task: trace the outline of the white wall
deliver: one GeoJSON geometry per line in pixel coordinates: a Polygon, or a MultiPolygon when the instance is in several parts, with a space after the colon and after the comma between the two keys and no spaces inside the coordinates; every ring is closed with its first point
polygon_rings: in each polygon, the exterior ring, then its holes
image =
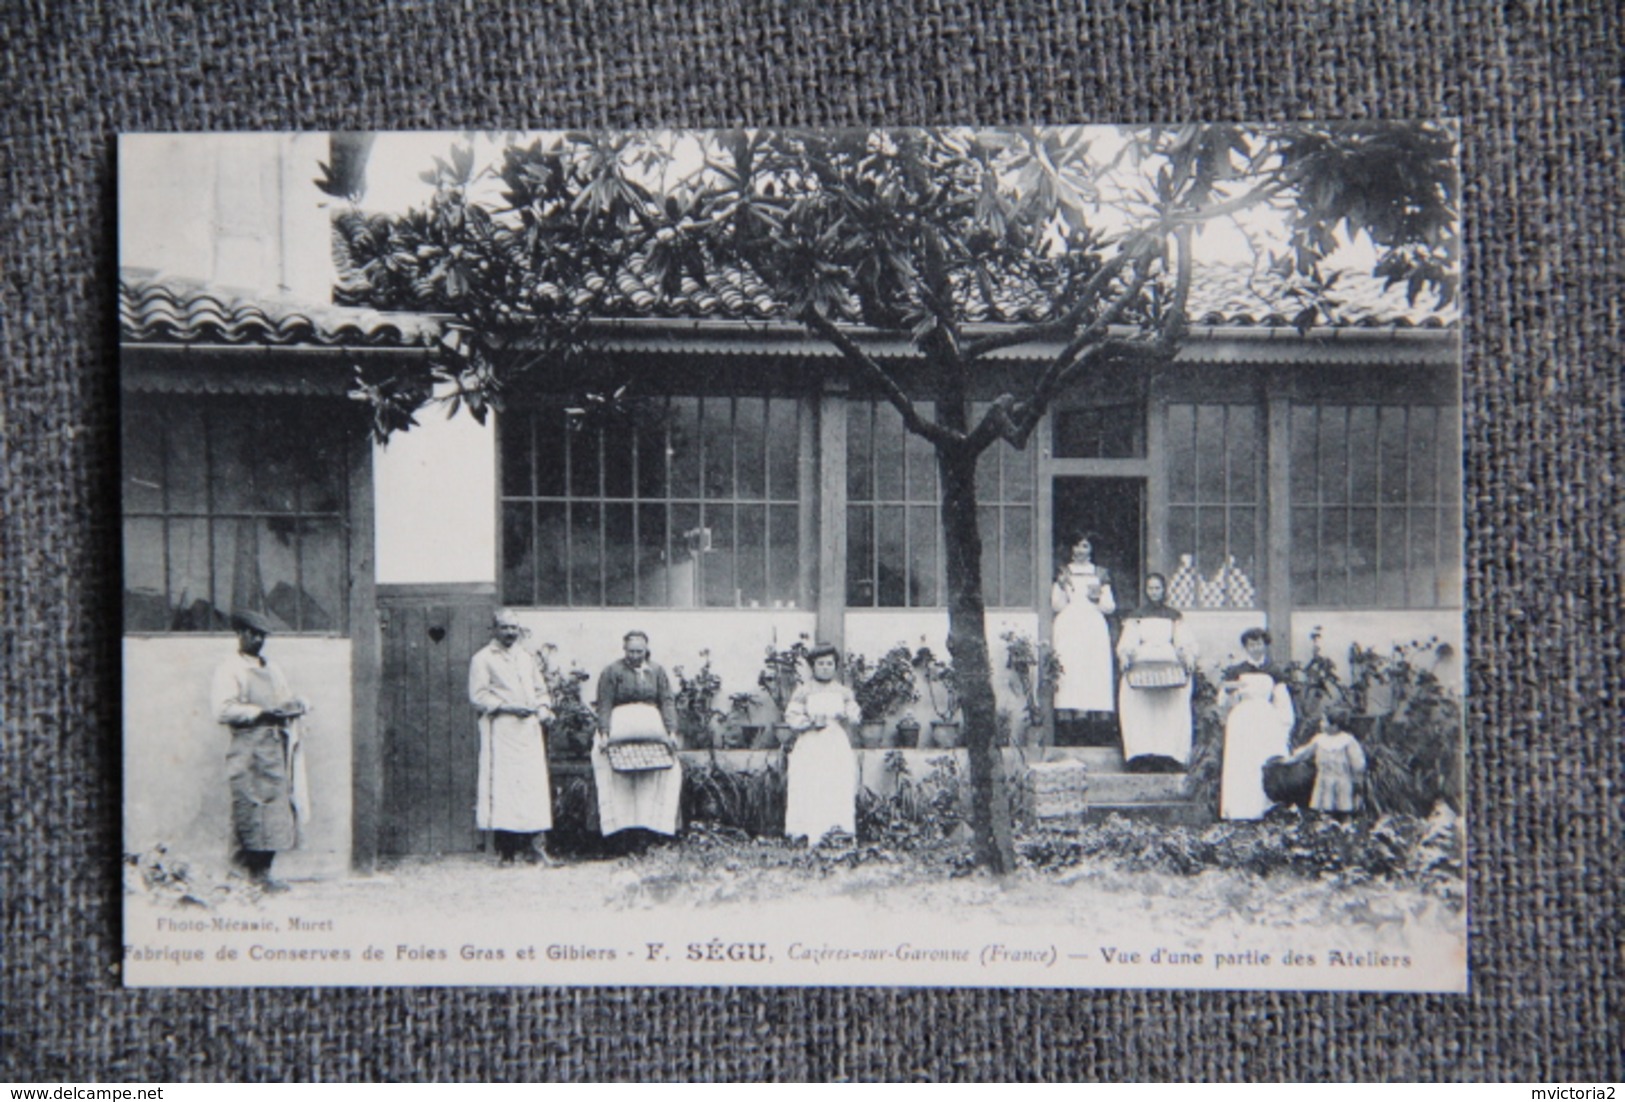
{"type": "MultiPolygon", "coordinates": [[[[161,843],[175,856],[217,875],[225,873],[232,848],[231,805],[224,768],[230,730],[214,721],[209,696],[214,669],[236,651],[236,637],[227,635],[129,636],[123,642],[124,778],[124,844],[126,852],[142,852],[161,843]]],[[[312,704],[304,741],[313,807],[303,848],[278,856],[274,870],[280,878],[340,876],[348,869],[351,849],[351,646],[347,639],[278,637],[269,639],[264,654],[283,669],[294,692],[312,704]]]]}
{"type": "Polygon", "coordinates": [[[557,659],[566,668],[574,664],[594,674],[586,690],[589,702],[595,692],[597,675],[622,654],[622,637],[629,630],[641,630],[649,636],[653,659],[670,672],[679,665],[692,677],[706,660],[700,651],[709,650],[713,670],[722,680],[722,691],[714,704],[725,711],[729,694],[755,690],[768,647],[788,648],[805,634],[810,642],[816,625],[814,613],[804,610],[531,610],[519,612],[520,622],[531,632],[527,645],[536,650],[549,642],[557,647],[557,659]]]}
{"type": "Polygon", "coordinates": [[[394,435],[386,446],[374,446],[375,521],[377,577],[380,584],[434,584],[491,582],[495,580],[497,495],[494,427],[490,418],[483,427],[464,411],[448,420],[439,407],[432,406],[420,414],[420,426],[394,435]]]}
{"type": "Polygon", "coordinates": [[[238,134],[212,135],[180,134],[133,134],[120,137],[118,166],[120,265],[152,268],[218,285],[318,303],[330,302],[334,277],[330,224],[331,199],[314,186],[318,162],[328,158],[325,134],[238,134]]]}
{"type": "Polygon", "coordinates": [[[1461,610],[1298,610],[1292,616],[1293,655],[1306,660],[1312,653],[1311,634],[1319,630],[1321,652],[1333,660],[1341,676],[1347,679],[1349,646],[1354,643],[1386,654],[1391,647],[1434,639],[1450,645],[1450,656],[1438,660],[1432,669],[1445,685],[1459,691],[1465,690],[1465,624],[1461,610]]]}

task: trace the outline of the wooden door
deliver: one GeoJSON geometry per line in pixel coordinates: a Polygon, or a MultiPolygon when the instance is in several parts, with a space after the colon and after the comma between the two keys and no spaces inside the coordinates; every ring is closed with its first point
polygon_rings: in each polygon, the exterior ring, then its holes
{"type": "Polygon", "coordinates": [[[473,851],[480,845],[474,819],[478,750],[477,721],[467,697],[468,669],[472,655],[489,641],[494,598],[439,594],[401,596],[380,594],[379,609],[382,639],[382,675],[380,689],[383,766],[380,849],[386,855],[435,854],[473,851]]]}

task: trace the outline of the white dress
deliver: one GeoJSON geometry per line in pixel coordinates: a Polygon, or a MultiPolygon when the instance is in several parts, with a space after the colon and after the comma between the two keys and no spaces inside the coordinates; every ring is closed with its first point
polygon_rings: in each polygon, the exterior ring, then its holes
{"type": "MultiPolygon", "coordinates": [[[[629,828],[640,828],[667,835],[676,835],[679,826],[682,771],[680,762],[674,762],[669,769],[622,773],[614,770],[604,749],[595,741],[590,756],[596,787],[601,835],[607,836],[629,828]]],[[[611,713],[610,741],[666,738],[667,731],[659,709],[649,703],[628,703],[615,706],[611,713]]]]}
{"type": "Polygon", "coordinates": [[[542,721],[551,717],[551,698],[533,654],[516,645],[507,649],[494,642],[474,654],[470,666],[469,693],[471,702],[480,713],[479,726],[480,745],[476,811],[476,828],[526,833],[551,830],[551,787],[542,721]],[[491,715],[497,707],[523,707],[536,710],[535,716],[491,715]]]}
{"type": "Polygon", "coordinates": [[[1260,819],[1272,805],[1263,788],[1262,769],[1268,758],[1288,753],[1294,714],[1289,689],[1266,670],[1252,669],[1231,676],[1238,683],[1237,698],[1226,721],[1219,814],[1225,819],[1260,819]]]}
{"type": "Polygon", "coordinates": [[[1185,766],[1189,761],[1192,745],[1191,686],[1188,679],[1183,685],[1163,688],[1135,688],[1129,685],[1128,670],[1137,663],[1179,663],[1188,670],[1194,665],[1195,649],[1188,641],[1182,621],[1163,617],[1144,617],[1125,621],[1117,652],[1125,670],[1119,690],[1119,714],[1125,761],[1147,754],[1168,757],[1185,766]]]}
{"type": "Polygon", "coordinates": [[[857,759],[851,747],[846,725],[859,723],[862,714],[850,690],[838,683],[815,684],[800,686],[785,709],[786,722],[800,733],[789,755],[785,824],[785,837],[805,837],[814,845],[832,830],[855,835],[855,806],[858,777],[857,759]]]}
{"type": "Polygon", "coordinates": [[[1094,564],[1068,564],[1067,575],[1052,586],[1053,644],[1063,668],[1053,701],[1056,709],[1090,712],[1111,712],[1115,709],[1110,633],[1106,616],[1116,610],[1110,584],[1102,584],[1097,601],[1088,598],[1088,587],[1101,579],[1094,564]]]}

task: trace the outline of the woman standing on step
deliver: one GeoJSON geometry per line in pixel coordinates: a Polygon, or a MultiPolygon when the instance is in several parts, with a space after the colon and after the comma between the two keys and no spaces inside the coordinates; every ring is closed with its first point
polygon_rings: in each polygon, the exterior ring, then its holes
{"type": "Polygon", "coordinates": [[[1146,577],[1144,585],[1145,602],[1125,620],[1117,651],[1123,670],[1119,694],[1119,713],[1124,757],[1131,771],[1183,771],[1190,759],[1192,740],[1192,721],[1190,705],[1190,674],[1196,663],[1196,648],[1186,632],[1181,613],[1166,603],[1167,583],[1163,575],[1154,572],[1146,577]]]}
{"type": "Polygon", "coordinates": [[[1060,570],[1052,587],[1053,647],[1064,669],[1055,692],[1054,705],[1059,720],[1109,715],[1115,710],[1110,630],[1107,618],[1116,608],[1108,572],[1094,563],[1093,556],[1100,538],[1091,531],[1072,541],[1069,560],[1060,570]]]}
{"type": "Polygon", "coordinates": [[[830,644],[818,644],[808,654],[813,680],[797,687],[785,710],[785,720],[795,733],[789,746],[785,830],[786,838],[806,837],[810,846],[816,846],[831,831],[855,835],[855,805],[858,777],[856,756],[852,750],[849,729],[861,721],[862,713],[851,690],[837,679],[839,651],[830,644]]]}

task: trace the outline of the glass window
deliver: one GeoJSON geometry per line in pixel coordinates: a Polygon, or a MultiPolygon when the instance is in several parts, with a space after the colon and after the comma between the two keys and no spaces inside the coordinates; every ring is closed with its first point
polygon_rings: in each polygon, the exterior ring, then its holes
{"type": "Polygon", "coordinates": [[[1460,470],[1457,429],[1450,409],[1432,406],[1299,404],[1293,407],[1291,422],[1292,560],[1294,603],[1307,606],[1401,608],[1452,607],[1460,605],[1460,470]]]}
{"type": "Polygon", "coordinates": [[[499,419],[503,526],[502,599],[508,604],[542,607],[793,607],[802,602],[799,571],[800,405],[792,398],[659,396],[642,399],[614,424],[571,427],[562,401],[527,409],[512,409],[499,419]],[[547,480],[540,473],[550,463],[569,476],[547,480]]]}
{"type": "MultiPolygon", "coordinates": [[[[849,607],[941,607],[947,599],[935,452],[928,442],[905,431],[900,414],[887,402],[855,400],[848,404],[847,445],[847,603],[849,607]]],[[[977,469],[978,526],[982,537],[982,576],[984,599],[989,607],[1031,607],[1034,598],[1033,503],[1035,478],[1032,449],[1020,452],[998,442],[984,453],[977,469]]],[[[922,416],[934,416],[933,403],[920,403],[922,416]]],[[[972,409],[973,420],[986,412],[983,407],[972,409]]]]}
{"type": "Polygon", "coordinates": [[[1175,567],[1170,579],[1169,603],[1180,609],[1258,608],[1263,599],[1259,491],[1262,481],[1261,417],[1255,406],[1232,404],[1173,404],[1167,408],[1167,480],[1168,492],[1167,537],[1175,567]]]}
{"type": "Polygon", "coordinates": [[[1053,454],[1060,458],[1108,459],[1113,458],[1141,458],[1146,454],[1145,407],[1139,403],[1119,404],[1057,410],[1053,416],[1053,454]]]}
{"type": "Polygon", "coordinates": [[[347,625],[349,422],[322,404],[299,398],[196,398],[133,396],[128,397],[123,422],[123,474],[125,631],[133,632],[227,632],[232,610],[253,610],[266,615],[285,633],[340,633],[347,625]]]}

